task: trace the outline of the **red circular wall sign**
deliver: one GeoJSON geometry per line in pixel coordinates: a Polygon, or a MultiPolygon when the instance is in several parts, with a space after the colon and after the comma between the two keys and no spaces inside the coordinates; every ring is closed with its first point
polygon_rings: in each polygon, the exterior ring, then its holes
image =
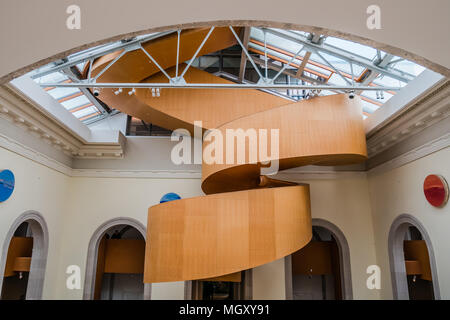
{"type": "Polygon", "coordinates": [[[439,207],[443,207],[447,203],[449,194],[448,186],[446,180],[442,176],[433,174],[429,175],[425,178],[423,187],[425,196],[427,200],[432,206],[439,207]]]}

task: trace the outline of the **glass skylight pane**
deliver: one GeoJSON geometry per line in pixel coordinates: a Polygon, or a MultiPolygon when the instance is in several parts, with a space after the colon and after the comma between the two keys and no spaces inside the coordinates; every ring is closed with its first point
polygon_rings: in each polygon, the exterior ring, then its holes
{"type": "Polygon", "coordinates": [[[204,69],[210,67],[219,67],[219,57],[215,57],[204,56],[196,58],[192,64],[193,67],[204,69]]]}
{"type": "Polygon", "coordinates": [[[65,101],[61,103],[65,108],[69,110],[86,104],[90,103],[90,101],[86,96],[82,95],[75,98],[65,101]]]}
{"type": "Polygon", "coordinates": [[[80,91],[78,88],[58,87],[60,88],[55,88],[51,90],[47,91],[54,99],[58,100],[64,97],[68,96],[72,94],[78,93],[80,91]]]}
{"type": "Polygon", "coordinates": [[[83,62],[76,65],[76,66],[81,73],[82,73],[86,64],[87,63],[83,62]]]}
{"type": "Polygon", "coordinates": [[[65,75],[59,72],[54,72],[36,79],[35,78],[35,82],[40,83],[58,83],[68,79],[69,78],[65,75]]]}
{"type": "Polygon", "coordinates": [[[87,115],[94,113],[98,111],[94,106],[91,106],[75,112],[73,113],[72,113],[75,117],[80,118],[81,118],[87,115]]]}
{"type": "Polygon", "coordinates": [[[403,87],[407,84],[406,83],[396,79],[389,77],[390,76],[379,75],[373,82],[373,83],[381,86],[399,87],[403,87]]]}
{"type": "Polygon", "coordinates": [[[329,79],[328,84],[333,85],[339,85],[346,86],[349,84],[343,80],[338,74],[334,73],[330,78],[330,81],[329,79]]]}
{"type": "MultiPolygon", "coordinates": [[[[266,33],[266,44],[269,45],[273,46],[292,53],[295,54],[302,48],[302,45],[298,43],[291,41],[285,39],[270,33],[266,33]]],[[[252,28],[251,34],[251,38],[261,42],[263,50],[264,50],[264,35],[262,31],[263,30],[255,29],[257,28],[252,28]]]]}
{"type": "MultiPolygon", "coordinates": [[[[334,67],[340,71],[344,72],[350,75],[351,75],[351,68],[350,64],[346,61],[341,59],[325,53],[321,53],[322,56],[334,67]]],[[[359,65],[353,64],[353,70],[355,78],[359,76],[364,69],[363,67],[359,65]]],[[[320,61],[319,62],[323,64],[325,64],[325,62],[319,57],[320,61]]]]}
{"type": "Polygon", "coordinates": [[[353,53],[371,60],[375,58],[376,54],[376,49],[360,44],[350,41],[332,37],[327,37],[325,41],[325,43],[336,47],[342,49],[351,53],[353,53]]]}
{"type": "Polygon", "coordinates": [[[390,66],[393,68],[412,75],[417,76],[425,70],[425,68],[413,62],[406,60],[402,60],[390,66]]]}
{"type": "MultiPolygon", "coordinates": [[[[291,55],[285,54],[271,49],[267,49],[267,53],[268,57],[273,56],[277,57],[285,62],[291,61],[292,57],[291,55]]],[[[259,51],[261,53],[262,59],[264,55],[264,47],[257,44],[251,43],[250,42],[249,47],[259,51]]],[[[292,64],[301,65],[301,61],[298,57],[291,62],[292,64]]],[[[301,57],[303,53],[300,53],[299,57],[301,57]]],[[[287,50],[284,51],[288,51],[290,54],[291,52],[287,50]]],[[[293,56],[296,53],[292,53],[293,56]]]]}

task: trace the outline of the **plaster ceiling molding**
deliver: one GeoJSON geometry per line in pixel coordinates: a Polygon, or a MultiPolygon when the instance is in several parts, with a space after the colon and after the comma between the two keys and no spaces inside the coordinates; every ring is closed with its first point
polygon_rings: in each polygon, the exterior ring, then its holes
{"type": "Polygon", "coordinates": [[[438,88],[434,90],[410,106],[404,108],[396,117],[374,133],[368,136],[367,145],[369,158],[370,158],[386,150],[396,144],[414,135],[440,121],[444,119],[450,115],[450,81],[447,80],[438,88]]]}
{"type": "Polygon", "coordinates": [[[72,168],[48,156],[13,139],[0,133],[0,147],[18,154],[26,158],[66,175],[71,176],[72,168]]]}
{"type": "Polygon", "coordinates": [[[123,152],[122,145],[118,145],[113,145],[109,146],[105,145],[101,146],[93,146],[87,145],[80,148],[78,152],[73,158],[92,159],[123,159],[123,152]]]}
{"type": "Polygon", "coordinates": [[[436,139],[430,141],[399,156],[375,166],[373,168],[369,168],[368,173],[367,171],[368,176],[381,173],[397,168],[433,153],[448,147],[450,144],[450,132],[436,139]]]}
{"type": "Polygon", "coordinates": [[[122,159],[124,154],[124,148],[126,139],[120,132],[116,142],[100,143],[102,142],[85,142],[73,133],[59,125],[55,120],[47,116],[28,99],[7,85],[0,87],[0,116],[33,135],[41,139],[56,149],[74,158],[99,159],[122,159]]]}
{"type": "Polygon", "coordinates": [[[201,170],[124,170],[102,169],[71,169],[71,176],[76,177],[115,178],[144,178],[167,179],[201,179],[201,170]]]}

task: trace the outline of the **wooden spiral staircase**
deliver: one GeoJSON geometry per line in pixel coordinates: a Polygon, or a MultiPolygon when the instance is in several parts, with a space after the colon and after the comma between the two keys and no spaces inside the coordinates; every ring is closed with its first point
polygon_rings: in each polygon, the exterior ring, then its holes
{"type": "MultiPolygon", "coordinates": [[[[159,204],[149,208],[144,276],[144,282],[181,281],[216,277],[255,267],[286,256],[304,247],[312,237],[309,185],[291,183],[270,178],[261,174],[261,157],[249,162],[249,146],[245,145],[246,163],[202,164],[202,188],[206,195],[159,204]]],[[[349,99],[346,94],[318,97],[294,103],[282,98],[255,89],[200,89],[176,88],[172,89],[161,89],[161,97],[154,97],[149,89],[136,89],[136,95],[114,94],[114,89],[102,89],[99,98],[110,106],[127,114],[168,129],[184,128],[193,133],[194,121],[202,121],[203,130],[216,128],[225,136],[228,129],[279,129],[279,158],[279,170],[308,165],[339,165],[357,163],[365,160],[367,156],[360,98],[349,99]]],[[[98,82],[168,82],[166,78],[141,50],[127,52],[99,77],[98,82]]],[[[175,76],[176,69],[177,33],[146,42],[144,47],[171,77],[175,76]]],[[[218,51],[236,44],[236,40],[228,27],[217,28],[199,52],[199,56],[218,51]]],[[[193,29],[181,31],[180,61],[190,60],[209,29],[193,29]]],[[[192,83],[229,83],[229,81],[192,67],[185,74],[186,81],[192,83]]],[[[94,77],[122,52],[118,51],[104,56],[94,61],[91,72],[94,77]]],[[[204,140],[203,148],[214,142],[204,140]]],[[[186,67],[180,64],[178,74],[186,67]]],[[[224,157],[227,151],[223,145],[224,157]]]]}

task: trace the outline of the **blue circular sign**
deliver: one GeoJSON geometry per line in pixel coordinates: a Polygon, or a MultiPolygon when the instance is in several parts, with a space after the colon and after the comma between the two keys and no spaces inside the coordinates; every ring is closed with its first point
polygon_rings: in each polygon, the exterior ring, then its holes
{"type": "Polygon", "coordinates": [[[4,170],[0,171],[0,202],[4,202],[5,201],[10,197],[13,192],[15,184],[14,174],[9,170],[4,170]]]}
{"type": "Polygon", "coordinates": [[[181,199],[181,197],[175,193],[168,193],[166,194],[161,198],[160,203],[168,202],[170,201],[177,200],[181,199]]]}

